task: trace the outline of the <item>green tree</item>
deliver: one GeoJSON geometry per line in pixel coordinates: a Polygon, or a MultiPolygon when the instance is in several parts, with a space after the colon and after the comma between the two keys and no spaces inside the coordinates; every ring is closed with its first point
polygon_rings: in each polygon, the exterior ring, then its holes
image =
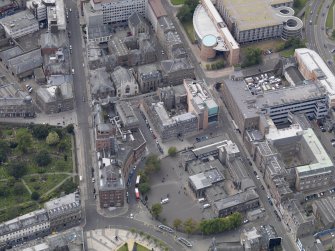
{"type": "Polygon", "coordinates": [[[191,20],[192,18],[192,13],[190,7],[186,4],[184,4],[179,10],[177,14],[178,19],[182,22],[186,22],[191,20]]]}
{"type": "Polygon", "coordinates": [[[242,215],[239,213],[234,213],[230,215],[223,218],[218,218],[206,220],[202,220],[199,225],[199,228],[202,233],[207,235],[210,234],[215,234],[220,233],[234,229],[242,224],[242,215]]]}
{"type": "Polygon", "coordinates": [[[32,141],[32,136],[30,132],[26,129],[19,129],[16,134],[16,138],[18,143],[18,149],[23,153],[27,153],[29,148],[31,147],[32,141]]]}
{"type": "Polygon", "coordinates": [[[152,214],[155,219],[159,218],[158,217],[161,213],[163,209],[162,205],[160,203],[156,203],[152,205],[151,210],[152,214]]]}
{"type": "Polygon", "coordinates": [[[242,65],[242,67],[246,67],[259,64],[261,63],[261,57],[262,51],[258,48],[247,48],[246,53],[246,57],[242,65]]]}
{"type": "Polygon", "coordinates": [[[64,191],[66,195],[67,194],[74,192],[77,188],[77,185],[71,180],[73,179],[68,179],[62,186],[61,191],[64,191]]]}
{"type": "Polygon", "coordinates": [[[302,4],[301,0],[294,0],[293,5],[294,8],[298,9],[302,7],[303,6],[303,2],[302,4]]]}
{"type": "Polygon", "coordinates": [[[31,199],[35,201],[39,200],[40,196],[40,194],[38,192],[34,191],[33,191],[31,195],[31,199]]]}
{"type": "Polygon", "coordinates": [[[38,165],[38,166],[42,167],[40,166],[46,166],[51,163],[51,157],[47,150],[42,150],[36,155],[35,160],[38,165]]]}
{"type": "Polygon", "coordinates": [[[148,156],[146,160],[145,169],[146,174],[150,174],[156,172],[160,170],[160,161],[157,155],[152,154],[148,156]]]}
{"type": "Polygon", "coordinates": [[[13,193],[16,195],[21,195],[22,197],[22,195],[26,190],[26,189],[22,183],[20,182],[16,182],[14,185],[13,189],[13,193]]]}
{"type": "Polygon", "coordinates": [[[332,38],[335,39],[335,30],[333,30],[332,33],[332,38]]]}
{"type": "Polygon", "coordinates": [[[49,132],[49,126],[47,125],[35,125],[32,129],[32,133],[33,137],[34,137],[40,140],[43,140],[48,136],[49,132]]]}
{"type": "Polygon", "coordinates": [[[64,152],[67,148],[67,144],[63,141],[61,141],[58,145],[58,151],[60,152],[64,152]]]}
{"type": "Polygon", "coordinates": [[[7,142],[3,140],[0,140],[0,164],[1,164],[7,161],[7,158],[10,152],[10,150],[9,146],[7,142]]]}
{"type": "Polygon", "coordinates": [[[178,218],[176,218],[173,222],[173,226],[177,231],[182,225],[182,220],[181,220],[178,218]]]}
{"type": "Polygon", "coordinates": [[[188,235],[194,233],[198,228],[198,223],[194,220],[191,218],[190,218],[185,221],[184,220],[183,227],[185,231],[188,235]]]}
{"type": "Polygon", "coordinates": [[[51,146],[53,146],[59,143],[60,139],[60,138],[57,132],[53,131],[49,133],[46,139],[46,143],[51,146]]]}
{"type": "Polygon", "coordinates": [[[3,183],[0,187],[0,197],[7,197],[9,195],[9,191],[8,187],[4,184],[3,183]]]}
{"type": "Polygon", "coordinates": [[[172,157],[176,156],[177,152],[177,148],[174,146],[170,147],[169,146],[168,152],[169,156],[173,156],[172,157]]]}
{"type": "Polygon", "coordinates": [[[72,124],[70,124],[66,126],[66,129],[68,133],[73,134],[74,134],[74,125],[72,124]]]}
{"type": "Polygon", "coordinates": [[[25,163],[21,162],[13,162],[15,163],[10,163],[6,168],[6,170],[8,174],[16,179],[18,179],[25,175],[27,171],[27,168],[25,163]]]}
{"type": "Polygon", "coordinates": [[[147,182],[143,183],[142,182],[138,185],[140,186],[138,187],[141,194],[145,194],[149,192],[151,188],[150,187],[150,186],[147,182]]]}

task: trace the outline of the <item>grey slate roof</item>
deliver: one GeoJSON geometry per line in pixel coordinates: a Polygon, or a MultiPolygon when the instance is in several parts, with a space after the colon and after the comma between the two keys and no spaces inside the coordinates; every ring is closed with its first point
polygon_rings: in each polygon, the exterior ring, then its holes
{"type": "Polygon", "coordinates": [[[179,59],[175,59],[165,60],[161,61],[161,68],[164,73],[170,73],[186,69],[193,69],[193,67],[188,58],[181,58],[179,59]]]}
{"type": "Polygon", "coordinates": [[[143,17],[143,16],[136,12],[135,12],[133,13],[132,13],[130,17],[128,19],[128,24],[134,27],[141,23],[141,22],[145,22],[144,18],[143,17]]]}
{"type": "Polygon", "coordinates": [[[15,74],[20,74],[36,68],[41,66],[43,63],[43,59],[41,55],[41,51],[40,49],[36,49],[36,50],[31,51],[13,58],[8,61],[9,66],[15,74]]]}

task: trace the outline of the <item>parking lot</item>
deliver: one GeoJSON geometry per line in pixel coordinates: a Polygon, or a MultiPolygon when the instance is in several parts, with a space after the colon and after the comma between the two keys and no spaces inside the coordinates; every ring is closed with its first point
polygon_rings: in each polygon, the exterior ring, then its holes
{"type": "Polygon", "coordinates": [[[186,172],[181,168],[179,166],[178,158],[167,157],[161,160],[161,168],[160,172],[152,177],[151,190],[148,196],[148,200],[149,208],[153,204],[162,202],[160,201],[167,198],[170,200],[167,203],[163,204],[163,210],[161,214],[161,219],[166,219],[166,224],[172,226],[174,219],[178,218],[182,220],[185,220],[191,217],[194,219],[202,219],[202,205],[197,200],[194,195],[190,192],[186,182],[186,172]]]}

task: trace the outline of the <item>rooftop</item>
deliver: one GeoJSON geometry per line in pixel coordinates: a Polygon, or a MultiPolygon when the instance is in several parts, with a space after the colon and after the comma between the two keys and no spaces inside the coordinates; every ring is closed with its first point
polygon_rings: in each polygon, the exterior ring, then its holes
{"type": "Polygon", "coordinates": [[[210,187],[213,184],[224,180],[224,176],[222,174],[218,169],[214,168],[213,168],[200,173],[190,176],[189,177],[190,182],[191,182],[196,190],[198,190],[210,187]]]}
{"type": "Polygon", "coordinates": [[[8,60],[12,58],[20,55],[24,53],[24,51],[18,46],[14,46],[14,47],[4,50],[0,52],[0,57],[5,64],[9,61],[8,60]]]}
{"type": "Polygon", "coordinates": [[[128,128],[131,127],[138,127],[139,123],[139,121],[135,114],[133,109],[130,103],[128,102],[123,101],[119,101],[116,105],[116,110],[118,114],[123,125],[128,128]]]}
{"type": "Polygon", "coordinates": [[[300,177],[312,176],[315,175],[320,172],[331,173],[334,168],[334,166],[332,162],[315,133],[314,133],[313,129],[310,128],[304,131],[303,132],[303,139],[305,140],[314,156],[315,160],[316,158],[316,163],[306,164],[308,165],[300,166],[296,167],[296,171],[300,177]]]}
{"type": "Polygon", "coordinates": [[[110,90],[114,90],[114,86],[110,78],[110,76],[107,72],[105,68],[97,68],[99,69],[91,70],[90,73],[90,82],[92,86],[92,93],[95,94],[101,93],[110,90]]]}
{"type": "Polygon", "coordinates": [[[167,14],[163,6],[162,5],[161,0],[148,0],[148,3],[152,9],[157,19],[158,18],[164,16],[168,15],[167,14]]]}
{"type": "Polygon", "coordinates": [[[88,39],[92,39],[104,37],[111,36],[113,32],[113,29],[111,25],[107,24],[100,24],[95,26],[91,25],[87,27],[88,35],[88,39]]]}
{"type": "Polygon", "coordinates": [[[243,204],[250,201],[257,200],[259,199],[259,196],[254,189],[250,189],[246,191],[236,194],[220,200],[214,202],[214,204],[216,208],[218,211],[233,207],[238,205],[243,204]]]}
{"type": "Polygon", "coordinates": [[[70,75],[64,75],[64,78],[68,77],[67,81],[65,78],[65,82],[51,85],[52,84],[45,86],[47,87],[42,87],[38,88],[36,92],[39,97],[46,103],[55,101],[57,99],[56,92],[57,88],[60,88],[60,93],[63,99],[69,99],[73,98],[72,80],[72,76],[70,75]]]}
{"type": "Polygon", "coordinates": [[[17,12],[16,14],[4,17],[5,18],[0,19],[0,24],[7,28],[7,29],[13,31],[11,32],[16,32],[34,25],[38,24],[38,22],[35,18],[33,14],[28,10],[24,10],[24,11],[17,12]]]}
{"type": "Polygon", "coordinates": [[[40,49],[36,49],[36,50],[31,51],[17,56],[8,60],[8,64],[12,69],[12,71],[16,74],[21,74],[38,67],[42,65],[43,63],[43,59],[41,55],[41,51],[40,49]]]}
{"type": "Polygon", "coordinates": [[[188,69],[192,69],[194,68],[189,59],[187,58],[182,58],[178,59],[173,59],[165,60],[161,61],[161,68],[164,74],[166,74],[180,71],[181,70],[188,69]]]}
{"type": "Polygon", "coordinates": [[[114,83],[117,85],[125,83],[135,83],[135,79],[134,77],[129,70],[123,67],[119,66],[117,66],[111,74],[111,77],[114,83]]]}
{"type": "Polygon", "coordinates": [[[20,229],[24,229],[28,228],[32,226],[36,226],[38,224],[44,223],[48,222],[48,218],[47,213],[45,209],[40,209],[24,215],[18,217],[8,221],[1,224],[0,225],[0,234],[3,235],[20,230],[20,229]]]}
{"type": "Polygon", "coordinates": [[[225,79],[224,82],[225,85],[229,91],[239,108],[245,118],[250,118],[254,117],[259,116],[259,112],[266,109],[270,107],[278,107],[284,104],[292,104],[306,100],[314,98],[318,98],[325,97],[324,91],[320,87],[317,83],[313,82],[295,87],[290,87],[286,88],[267,91],[260,95],[253,95],[247,87],[244,81],[238,80],[225,79]]]}
{"type": "Polygon", "coordinates": [[[44,204],[44,207],[47,211],[49,216],[52,217],[57,217],[57,215],[60,215],[65,213],[63,212],[69,211],[76,210],[81,208],[79,194],[75,193],[71,193],[62,197],[54,199],[49,201],[44,204]]]}
{"type": "Polygon", "coordinates": [[[283,23],[282,19],[278,16],[275,10],[270,5],[266,0],[251,0],[247,1],[243,0],[236,0],[232,1],[228,0],[222,0],[222,5],[225,7],[225,11],[227,11],[234,22],[236,22],[239,31],[254,29],[263,27],[279,25],[283,23]]]}
{"type": "Polygon", "coordinates": [[[99,169],[99,178],[100,176],[99,183],[99,190],[105,191],[108,190],[115,190],[124,189],[125,185],[123,179],[121,168],[117,167],[114,165],[112,160],[108,158],[102,158],[102,161],[103,167],[99,169]]]}
{"type": "Polygon", "coordinates": [[[45,48],[62,48],[67,47],[68,37],[66,31],[59,31],[56,33],[52,33],[50,32],[46,33],[42,33],[39,40],[39,44],[40,44],[42,49],[45,48]]]}

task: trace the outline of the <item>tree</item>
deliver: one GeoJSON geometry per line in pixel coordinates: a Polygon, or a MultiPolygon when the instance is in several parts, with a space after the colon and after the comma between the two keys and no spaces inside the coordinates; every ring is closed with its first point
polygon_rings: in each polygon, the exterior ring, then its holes
{"type": "Polygon", "coordinates": [[[57,132],[53,131],[49,133],[46,139],[46,143],[51,146],[53,146],[59,143],[60,139],[60,138],[57,132]]]}
{"type": "Polygon", "coordinates": [[[335,30],[333,30],[332,33],[332,38],[335,38],[335,30]]]}
{"type": "Polygon", "coordinates": [[[8,143],[6,141],[0,140],[0,164],[4,162],[6,162],[9,152],[10,154],[10,149],[8,143]]]}
{"type": "Polygon", "coordinates": [[[148,156],[146,160],[145,169],[146,174],[150,174],[160,170],[160,161],[157,155],[152,154],[148,156]]]}
{"type": "Polygon", "coordinates": [[[66,129],[68,133],[73,134],[74,134],[74,125],[72,124],[70,124],[66,126],[66,129]]]}
{"type": "Polygon", "coordinates": [[[169,147],[168,152],[169,156],[173,157],[176,156],[177,152],[177,148],[173,146],[171,147],[169,147]]]}
{"type": "Polygon", "coordinates": [[[198,223],[194,220],[191,218],[190,218],[185,221],[184,220],[183,227],[185,231],[188,235],[194,233],[198,228],[198,223]]]}
{"type": "Polygon", "coordinates": [[[31,195],[31,199],[35,201],[39,200],[40,196],[40,194],[38,192],[34,191],[33,191],[31,195]]]}
{"type": "Polygon", "coordinates": [[[32,130],[32,134],[33,136],[34,137],[40,140],[44,140],[47,137],[49,133],[49,129],[47,125],[35,125],[32,130]]]}
{"type": "Polygon", "coordinates": [[[26,188],[24,186],[21,182],[16,182],[14,185],[13,191],[15,195],[21,195],[25,192],[26,188]]]}
{"type": "Polygon", "coordinates": [[[61,141],[58,145],[59,152],[64,152],[67,148],[67,144],[63,141],[61,141]]]}
{"type": "Polygon", "coordinates": [[[36,155],[35,160],[38,165],[38,166],[42,167],[40,166],[46,166],[51,163],[51,157],[47,150],[42,150],[36,155]]]}
{"type": "Polygon", "coordinates": [[[29,148],[31,147],[32,141],[32,136],[30,132],[25,129],[19,129],[16,134],[16,136],[18,144],[18,149],[23,153],[27,153],[29,148]]]}
{"type": "Polygon", "coordinates": [[[215,234],[220,233],[234,229],[242,224],[242,215],[239,213],[234,213],[230,215],[223,218],[218,218],[206,220],[201,221],[199,228],[202,233],[207,235],[210,234],[215,234]]]}
{"type": "Polygon", "coordinates": [[[152,205],[151,210],[152,214],[155,219],[159,218],[158,217],[161,213],[163,209],[161,204],[160,203],[156,203],[152,205]]]}
{"type": "Polygon", "coordinates": [[[138,189],[139,187],[139,190],[141,194],[145,194],[149,192],[150,190],[151,189],[149,184],[145,182],[146,183],[140,183],[138,189]]]}
{"type": "Polygon", "coordinates": [[[178,218],[174,220],[173,223],[174,228],[177,230],[182,226],[182,221],[178,218]]]}
{"type": "Polygon", "coordinates": [[[8,187],[4,184],[3,183],[0,187],[0,197],[7,197],[9,195],[9,191],[8,187]]]}
{"type": "Polygon", "coordinates": [[[21,162],[10,163],[6,168],[6,170],[8,174],[16,179],[18,179],[25,175],[27,171],[27,168],[25,163],[21,162]]]}
{"type": "Polygon", "coordinates": [[[259,64],[261,63],[261,55],[262,53],[260,49],[258,48],[247,48],[246,53],[246,57],[242,65],[242,67],[246,67],[259,64]]]}

